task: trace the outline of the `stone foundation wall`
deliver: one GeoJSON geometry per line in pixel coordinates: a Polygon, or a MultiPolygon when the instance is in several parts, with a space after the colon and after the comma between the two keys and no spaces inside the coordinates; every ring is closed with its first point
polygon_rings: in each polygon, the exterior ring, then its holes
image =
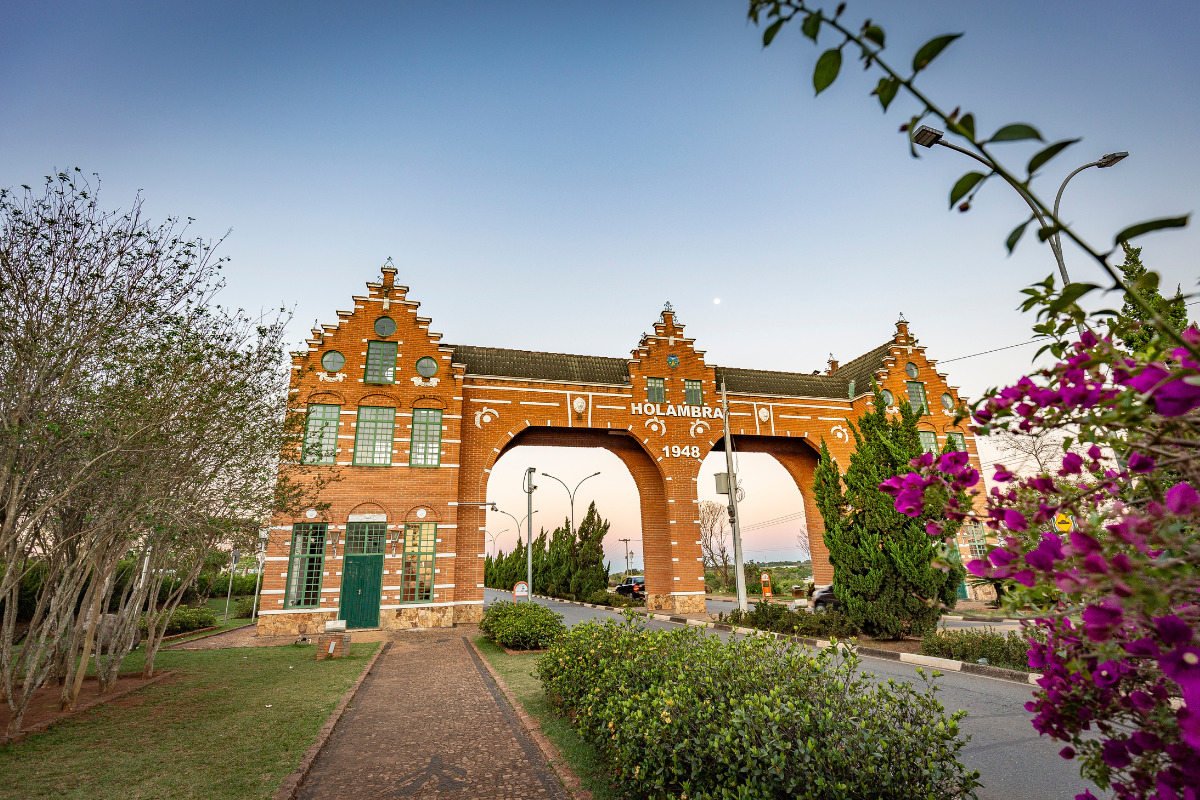
{"type": "Polygon", "coordinates": [[[262,615],[257,618],[256,636],[300,635],[316,635],[324,632],[325,621],[336,620],[338,612],[334,609],[317,613],[289,614],[278,614],[262,615]]]}
{"type": "Polygon", "coordinates": [[[416,607],[396,609],[385,609],[380,612],[380,627],[391,629],[428,628],[441,627],[453,627],[455,622],[455,606],[442,606],[440,607],[416,607]]]}
{"type": "Polygon", "coordinates": [[[471,604],[469,605],[460,605],[454,607],[454,620],[455,624],[468,623],[478,623],[482,620],[483,612],[483,604],[471,604]]]}
{"type": "Polygon", "coordinates": [[[646,606],[647,610],[663,613],[676,614],[701,613],[705,612],[705,595],[646,594],[646,606]]]}

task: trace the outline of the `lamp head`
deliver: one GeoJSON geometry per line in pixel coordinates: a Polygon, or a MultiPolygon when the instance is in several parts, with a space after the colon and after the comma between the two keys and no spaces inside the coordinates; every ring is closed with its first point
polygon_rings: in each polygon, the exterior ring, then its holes
{"type": "Polygon", "coordinates": [[[944,134],[942,131],[923,125],[916,130],[912,138],[913,143],[930,149],[934,144],[940,141],[944,134]]]}
{"type": "Polygon", "coordinates": [[[1097,166],[1101,168],[1111,167],[1125,158],[1129,155],[1128,152],[1121,151],[1104,155],[1097,160],[1097,166]]]}

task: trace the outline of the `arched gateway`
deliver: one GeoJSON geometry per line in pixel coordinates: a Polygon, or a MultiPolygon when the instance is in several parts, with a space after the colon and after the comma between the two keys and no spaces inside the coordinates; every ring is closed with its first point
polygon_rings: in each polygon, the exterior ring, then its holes
{"type": "Polygon", "coordinates": [[[925,407],[921,439],[929,449],[953,442],[978,459],[971,431],[954,428],[950,409],[959,399],[900,320],[891,340],[840,367],[833,359],[824,375],[738,369],[708,365],[668,306],[629,358],[593,357],[443,344],[389,267],[335,324],[314,328],[306,351],[294,353],[289,408],[306,416],[301,481],[336,476],[321,492],[323,510],[272,520],[258,629],[262,635],[319,631],[326,620],[345,619],[349,628],[443,626],[479,620],[482,612],[485,502],[489,471],[504,451],[522,445],[602,447],[618,455],[639,488],[649,608],[683,613],[705,609],[697,501],[700,463],[711,450],[724,448],[719,388],[726,384],[735,450],[773,454],[793,478],[803,496],[816,582],[827,583],[833,578],[811,487],[821,439],[844,465],[853,445],[847,425],[872,405],[871,382],[879,382],[889,403],[908,402],[925,407]]]}

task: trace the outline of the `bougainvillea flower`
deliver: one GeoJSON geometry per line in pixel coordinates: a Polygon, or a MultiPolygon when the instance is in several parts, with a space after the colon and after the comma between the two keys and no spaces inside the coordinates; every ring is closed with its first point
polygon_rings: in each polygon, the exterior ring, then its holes
{"type": "Polygon", "coordinates": [[[1079,474],[1082,469],[1082,459],[1077,453],[1068,453],[1063,457],[1062,466],[1058,474],[1062,475],[1079,474]]]}
{"type": "Polygon", "coordinates": [[[1004,519],[1005,525],[1011,530],[1019,532],[1027,529],[1028,525],[1025,516],[1016,510],[1009,509],[1005,512],[1004,519]]]}
{"type": "Polygon", "coordinates": [[[1160,637],[1164,643],[1171,646],[1189,643],[1193,637],[1193,629],[1179,617],[1173,614],[1154,618],[1155,627],[1160,637]]]}
{"type": "Polygon", "coordinates": [[[1075,550],[1082,554],[1101,552],[1101,546],[1098,540],[1088,534],[1078,530],[1073,530],[1070,534],[1070,541],[1075,550]]]}
{"type": "Polygon", "coordinates": [[[1135,473],[1147,473],[1153,470],[1155,463],[1154,459],[1137,452],[1130,453],[1128,464],[1129,470],[1135,473]]]}
{"type": "Polygon", "coordinates": [[[1180,685],[1186,702],[1190,705],[1194,703],[1200,704],[1200,647],[1192,645],[1179,645],[1171,652],[1159,657],[1159,664],[1165,674],[1180,685]]]}
{"type": "Polygon", "coordinates": [[[1178,515],[1188,514],[1200,504],[1200,496],[1193,487],[1186,483],[1179,483],[1171,488],[1166,495],[1166,506],[1169,511],[1178,515]]]}
{"type": "Polygon", "coordinates": [[[1015,557],[1012,553],[1000,548],[995,548],[988,555],[989,560],[997,567],[1007,566],[1015,557]]]}
{"type": "Polygon", "coordinates": [[[1114,628],[1122,623],[1124,617],[1120,608],[1109,605],[1094,605],[1086,607],[1081,615],[1088,637],[1094,641],[1104,641],[1110,638],[1114,628]]]}

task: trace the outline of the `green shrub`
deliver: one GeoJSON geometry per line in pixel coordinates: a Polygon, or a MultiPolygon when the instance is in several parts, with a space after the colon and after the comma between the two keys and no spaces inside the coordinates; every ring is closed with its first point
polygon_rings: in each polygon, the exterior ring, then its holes
{"type": "Polygon", "coordinates": [[[921,648],[923,654],[976,663],[981,659],[986,659],[988,664],[1018,670],[1029,671],[1027,651],[1029,646],[1025,635],[1019,632],[1001,633],[990,627],[959,629],[942,629],[923,638],[921,648]]]}
{"type": "Polygon", "coordinates": [[[978,785],[978,772],[968,772],[957,758],[967,741],[958,734],[962,710],[946,716],[930,682],[915,686],[907,682],[879,681],[858,671],[859,659],[844,647],[815,651],[794,643],[753,636],[725,643],[692,627],[654,633],[629,620],[581,623],[565,633],[539,661],[536,672],[549,699],[595,749],[621,795],[633,797],[746,798],[822,798],[885,797],[958,798],[978,785]]]}
{"type": "MultiPolygon", "coordinates": [[[[217,615],[212,611],[204,607],[194,607],[180,606],[173,613],[167,625],[165,635],[171,635],[188,632],[217,625],[217,615]]],[[[147,634],[147,626],[144,616],[139,625],[144,638],[147,634]]]]}
{"type": "Polygon", "coordinates": [[[727,615],[722,613],[718,615],[718,621],[737,626],[810,637],[825,637],[848,638],[860,632],[849,618],[837,612],[828,612],[824,614],[812,614],[802,611],[792,611],[782,603],[760,603],[747,612],[735,609],[727,615]]]}
{"type": "Polygon", "coordinates": [[[541,649],[549,646],[566,631],[562,616],[534,602],[513,603],[508,601],[496,601],[487,608],[480,624],[480,632],[501,646],[511,649],[541,649]]]}
{"type": "Polygon", "coordinates": [[[611,598],[619,596],[609,592],[605,589],[597,589],[583,601],[590,604],[605,605],[612,605],[611,598]]]}
{"type": "Polygon", "coordinates": [[[230,619],[248,619],[253,614],[255,597],[252,595],[248,597],[235,598],[230,615],[230,619]]]}

